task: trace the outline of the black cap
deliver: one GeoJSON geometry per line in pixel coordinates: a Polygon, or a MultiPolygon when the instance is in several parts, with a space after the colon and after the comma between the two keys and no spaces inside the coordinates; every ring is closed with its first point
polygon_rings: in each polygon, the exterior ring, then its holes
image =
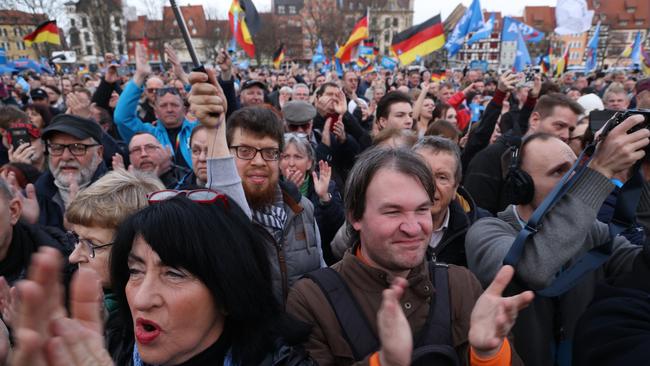
{"type": "Polygon", "coordinates": [[[260,88],[265,92],[267,91],[266,86],[263,82],[256,80],[246,80],[241,86],[240,91],[256,86],[260,88]]]}
{"type": "Polygon", "coordinates": [[[67,134],[82,140],[90,137],[94,139],[97,143],[101,143],[101,140],[103,132],[99,124],[92,120],[69,114],[60,114],[53,118],[49,126],[42,131],[42,136],[43,140],[48,140],[54,133],[58,132],[67,134]]]}
{"type": "Polygon", "coordinates": [[[282,112],[285,120],[287,124],[292,125],[303,125],[309,123],[316,116],[317,112],[316,108],[308,102],[302,101],[290,101],[285,104],[282,108],[282,112]]]}
{"type": "Polygon", "coordinates": [[[30,91],[30,95],[32,99],[32,100],[41,99],[47,99],[49,98],[47,93],[44,89],[38,88],[34,89],[33,89],[30,91]]]}

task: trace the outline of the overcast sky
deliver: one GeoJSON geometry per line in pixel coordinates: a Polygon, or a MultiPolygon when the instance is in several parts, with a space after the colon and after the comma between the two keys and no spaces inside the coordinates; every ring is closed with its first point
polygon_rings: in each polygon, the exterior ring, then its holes
{"type": "MultiPolygon", "coordinates": [[[[415,0],[414,24],[422,22],[436,14],[441,13],[443,20],[451,13],[458,3],[459,0],[415,0]]],[[[481,8],[491,11],[500,11],[507,15],[522,15],[525,5],[555,5],[558,0],[481,0],[481,8]]],[[[219,10],[220,18],[226,18],[228,10],[232,1],[228,0],[179,0],[178,3],[182,5],[189,4],[202,4],[207,7],[215,7],[219,10]]],[[[270,11],[271,0],[252,0],[259,11],[270,11]]],[[[126,0],[130,4],[135,5],[139,8],[139,12],[144,13],[140,5],[140,0],[126,0]]],[[[472,0],[460,0],[465,6],[469,6],[472,0]]]]}

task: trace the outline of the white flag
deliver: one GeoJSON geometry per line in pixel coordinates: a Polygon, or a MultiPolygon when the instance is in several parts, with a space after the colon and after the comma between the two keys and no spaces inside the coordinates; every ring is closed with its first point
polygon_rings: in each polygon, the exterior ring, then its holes
{"type": "Polygon", "coordinates": [[[590,29],[594,13],[594,10],[588,10],[586,0],[557,0],[556,11],[556,18],[557,26],[555,29],[555,33],[562,35],[582,33],[587,31],[590,29]]]}

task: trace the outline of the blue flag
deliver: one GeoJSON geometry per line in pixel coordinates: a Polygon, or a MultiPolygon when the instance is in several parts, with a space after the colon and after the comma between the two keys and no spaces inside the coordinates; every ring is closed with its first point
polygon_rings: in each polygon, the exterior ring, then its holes
{"type": "Polygon", "coordinates": [[[0,47],[0,65],[5,65],[7,62],[6,55],[6,51],[5,49],[0,47]]]}
{"type": "Polygon", "coordinates": [[[474,0],[470,6],[465,12],[463,16],[456,25],[447,42],[445,45],[449,56],[452,57],[461,49],[465,41],[465,37],[470,33],[480,28],[484,22],[479,0],[474,0]]]}
{"type": "Polygon", "coordinates": [[[634,65],[640,65],[641,63],[641,32],[639,32],[641,31],[637,32],[630,56],[630,57],[632,61],[632,67],[634,67],[634,65]]]}
{"type": "Polygon", "coordinates": [[[468,41],[466,45],[471,46],[475,42],[482,39],[489,38],[493,30],[495,21],[495,13],[492,14],[488,21],[484,23],[482,27],[477,31],[473,35],[468,41]]]}
{"type": "Polygon", "coordinates": [[[322,42],[319,38],[318,44],[316,48],[312,57],[312,63],[316,64],[325,62],[326,57],[325,57],[323,48],[322,43],[322,42]]]}
{"type": "Polygon", "coordinates": [[[587,58],[585,66],[585,72],[591,72],[596,68],[597,64],[597,52],[599,40],[600,27],[601,23],[599,22],[594,33],[587,46],[587,58]]]}
{"type": "Polygon", "coordinates": [[[516,54],[514,62],[513,67],[516,72],[522,72],[527,66],[531,64],[531,59],[524,40],[523,35],[519,33],[517,41],[517,45],[516,54]]]}
{"type": "Polygon", "coordinates": [[[397,60],[389,57],[383,56],[381,60],[381,67],[386,69],[393,70],[397,66],[398,62],[397,60]]]}
{"type": "Polygon", "coordinates": [[[517,41],[518,32],[522,34],[524,41],[528,42],[537,43],[541,41],[545,36],[544,32],[539,31],[536,29],[524,23],[510,17],[505,17],[503,20],[503,28],[501,40],[502,42],[513,41],[517,41]]]}

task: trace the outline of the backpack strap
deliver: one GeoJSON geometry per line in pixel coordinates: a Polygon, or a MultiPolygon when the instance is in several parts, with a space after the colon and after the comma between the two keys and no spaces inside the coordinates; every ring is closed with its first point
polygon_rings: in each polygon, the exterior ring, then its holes
{"type": "Polygon", "coordinates": [[[448,265],[434,262],[429,262],[429,269],[435,292],[431,299],[431,303],[429,307],[429,313],[425,324],[417,339],[416,347],[427,345],[440,344],[452,345],[451,334],[451,320],[450,303],[448,280],[448,265]]]}
{"type": "Polygon", "coordinates": [[[352,350],[355,360],[359,361],[379,349],[380,345],[379,341],[362,311],[359,305],[346,283],[336,271],[330,268],[323,268],[307,273],[304,277],[309,278],[317,284],[327,299],[336,316],[342,330],[343,336],[352,350]]]}
{"type": "Polygon", "coordinates": [[[448,265],[443,263],[429,262],[429,269],[435,292],[432,297],[426,322],[417,339],[413,353],[413,365],[426,365],[430,364],[443,365],[459,365],[460,363],[456,352],[453,346],[451,327],[451,312],[450,305],[448,265]]]}

